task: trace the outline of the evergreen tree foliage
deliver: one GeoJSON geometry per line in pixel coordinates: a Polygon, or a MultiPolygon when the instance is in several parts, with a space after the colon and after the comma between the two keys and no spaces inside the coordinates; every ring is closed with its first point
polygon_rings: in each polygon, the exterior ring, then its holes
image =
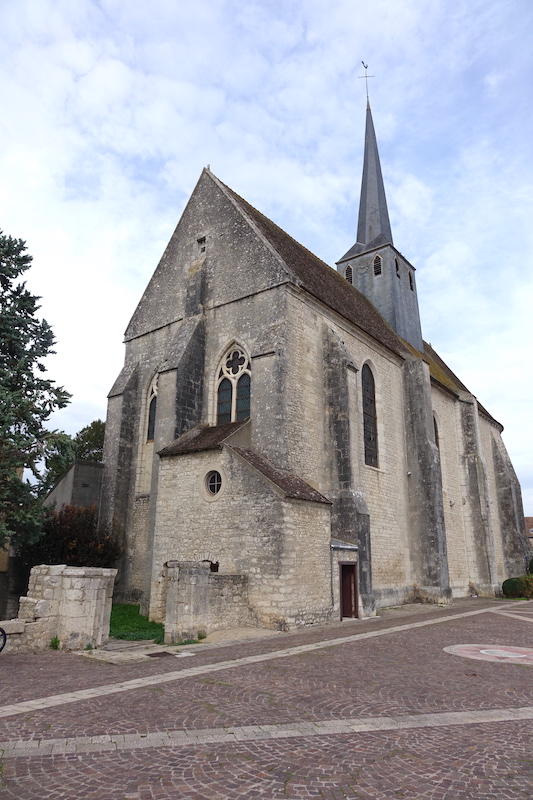
{"type": "Polygon", "coordinates": [[[36,540],[40,536],[42,510],[34,490],[22,477],[23,468],[29,468],[37,475],[37,463],[42,460],[57,434],[43,427],[53,411],[66,405],[70,396],[64,388],[55,386],[54,382],[44,377],[44,358],[53,352],[54,336],[47,322],[37,318],[39,298],[31,294],[19,278],[31,265],[32,257],[26,253],[25,242],[6,236],[0,230],[0,547],[10,540],[16,551],[23,543],[36,540]]]}

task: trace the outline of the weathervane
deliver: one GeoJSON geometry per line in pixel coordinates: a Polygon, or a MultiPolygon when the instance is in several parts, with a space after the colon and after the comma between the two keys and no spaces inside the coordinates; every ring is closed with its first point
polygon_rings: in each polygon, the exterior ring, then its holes
{"type": "Polygon", "coordinates": [[[363,61],[361,62],[365,70],[365,75],[363,76],[357,76],[360,78],[364,78],[365,80],[366,86],[367,104],[369,104],[368,83],[368,78],[372,78],[376,76],[371,75],[369,76],[367,70],[368,72],[368,64],[365,64],[363,61]]]}

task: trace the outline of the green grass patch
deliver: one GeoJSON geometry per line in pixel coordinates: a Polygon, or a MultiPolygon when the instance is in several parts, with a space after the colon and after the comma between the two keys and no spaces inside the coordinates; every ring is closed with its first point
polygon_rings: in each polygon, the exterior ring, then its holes
{"type": "Polygon", "coordinates": [[[127,604],[117,604],[112,607],[110,623],[110,636],[119,639],[131,641],[144,640],[153,640],[158,644],[164,644],[164,628],[163,624],[149,621],[147,617],[142,616],[139,612],[140,606],[127,604]]]}

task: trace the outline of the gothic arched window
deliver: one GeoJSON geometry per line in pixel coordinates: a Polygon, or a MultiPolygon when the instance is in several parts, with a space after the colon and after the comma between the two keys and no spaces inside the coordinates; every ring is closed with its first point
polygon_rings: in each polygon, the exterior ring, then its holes
{"type": "Polygon", "coordinates": [[[353,270],[351,266],[350,265],[346,267],[345,273],[345,277],[347,281],[351,284],[353,284],[353,270]]]}
{"type": "Polygon", "coordinates": [[[249,360],[243,350],[234,346],[226,354],[223,359],[217,375],[217,424],[222,424],[230,422],[245,420],[250,416],[250,406],[251,372],[249,360]]]}
{"type": "Polygon", "coordinates": [[[434,429],[434,433],[435,443],[438,449],[440,450],[440,444],[438,428],[437,421],[434,415],[433,419],[434,429]]]}
{"type": "Polygon", "coordinates": [[[382,260],[380,256],[376,255],[373,261],[374,275],[380,275],[382,272],[382,260]]]}
{"type": "Polygon", "coordinates": [[[157,404],[157,378],[155,378],[151,385],[149,393],[148,404],[147,434],[147,441],[153,441],[155,432],[155,427],[157,404]]]}
{"type": "Polygon", "coordinates": [[[362,385],[364,442],[365,464],[378,468],[378,442],[377,419],[375,393],[375,381],[371,369],[366,363],[362,369],[362,385]]]}

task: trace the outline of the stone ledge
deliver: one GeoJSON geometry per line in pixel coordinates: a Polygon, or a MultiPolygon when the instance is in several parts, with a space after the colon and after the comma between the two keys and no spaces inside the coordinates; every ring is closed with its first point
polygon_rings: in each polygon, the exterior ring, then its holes
{"type": "Polygon", "coordinates": [[[12,619],[10,620],[0,620],[0,626],[8,635],[15,634],[20,634],[24,633],[25,626],[27,621],[23,619],[12,619]]]}

